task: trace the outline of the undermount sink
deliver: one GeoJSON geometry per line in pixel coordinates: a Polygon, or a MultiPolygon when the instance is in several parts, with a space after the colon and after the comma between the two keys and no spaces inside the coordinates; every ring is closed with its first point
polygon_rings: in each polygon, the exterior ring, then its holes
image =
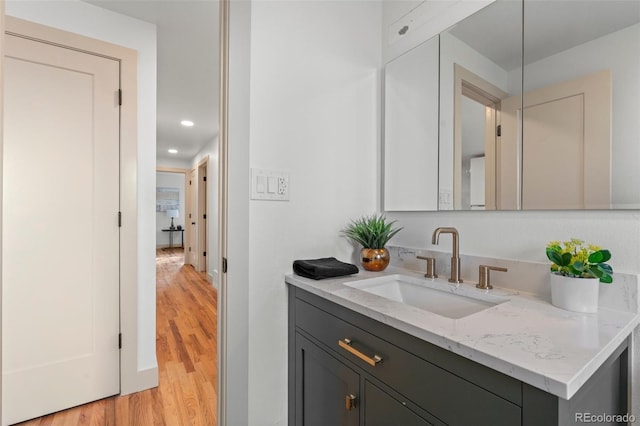
{"type": "Polygon", "coordinates": [[[430,312],[439,315],[453,319],[458,319],[485,310],[510,299],[467,289],[463,287],[451,285],[444,281],[437,279],[432,281],[400,274],[395,274],[345,283],[345,285],[354,288],[394,301],[416,307],[430,312]]]}

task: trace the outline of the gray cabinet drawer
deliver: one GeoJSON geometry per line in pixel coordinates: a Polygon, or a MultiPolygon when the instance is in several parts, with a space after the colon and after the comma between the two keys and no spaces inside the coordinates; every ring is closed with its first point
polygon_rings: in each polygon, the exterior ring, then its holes
{"type": "Polygon", "coordinates": [[[309,334],[333,351],[391,387],[411,401],[448,424],[461,425],[472,424],[477,425],[510,426],[521,423],[521,407],[498,396],[473,383],[392,344],[376,336],[376,322],[372,321],[368,332],[309,303],[296,298],[295,303],[295,326],[309,334]],[[379,356],[383,360],[373,366],[339,346],[338,342],[346,338],[351,340],[351,346],[368,357],[379,356]]]}

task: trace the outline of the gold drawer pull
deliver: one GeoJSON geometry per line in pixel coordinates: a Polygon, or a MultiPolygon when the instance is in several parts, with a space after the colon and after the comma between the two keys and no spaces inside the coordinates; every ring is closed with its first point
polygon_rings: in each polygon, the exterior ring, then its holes
{"type": "Polygon", "coordinates": [[[368,356],[359,351],[352,346],[352,342],[349,338],[345,338],[338,341],[338,345],[342,348],[346,350],[356,356],[362,360],[375,367],[378,363],[382,362],[382,358],[375,354],[371,357],[368,356]]]}

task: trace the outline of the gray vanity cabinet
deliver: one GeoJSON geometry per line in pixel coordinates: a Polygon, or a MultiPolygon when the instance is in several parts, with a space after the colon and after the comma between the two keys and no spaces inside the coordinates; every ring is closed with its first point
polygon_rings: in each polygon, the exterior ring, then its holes
{"type": "Polygon", "coordinates": [[[415,426],[426,426],[440,424],[439,422],[429,422],[415,412],[408,408],[406,402],[401,402],[395,399],[388,393],[369,381],[365,380],[364,389],[364,400],[363,404],[364,422],[367,426],[387,426],[392,425],[415,426]]]}
{"type": "Polygon", "coordinates": [[[295,405],[295,425],[316,426],[341,425],[348,426],[357,426],[361,424],[361,419],[368,426],[388,426],[392,425],[413,426],[423,426],[438,425],[442,423],[430,423],[408,408],[406,403],[395,399],[388,393],[363,377],[334,355],[313,343],[300,332],[295,332],[295,376],[296,380],[295,405]]]}
{"type": "Polygon", "coordinates": [[[296,370],[296,376],[300,378],[296,395],[295,405],[305,408],[296,412],[296,424],[312,426],[340,425],[351,426],[358,426],[360,417],[355,400],[350,403],[352,407],[348,409],[347,404],[360,393],[360,375],[334,357],[311,342],[300,334],[296,333],[295,342],[296,370]]]}
{"type": "Polygon", "coordinates": [[[574,414],[597,409],[604,413],[626,413],[626,378],[627,343],[623,343],[572,399],[567,401],[446,350],[438,347],[291,285],[289,295],[289,426],[409,426],[442,425],[541,426],[573,424],[574,414]]]}

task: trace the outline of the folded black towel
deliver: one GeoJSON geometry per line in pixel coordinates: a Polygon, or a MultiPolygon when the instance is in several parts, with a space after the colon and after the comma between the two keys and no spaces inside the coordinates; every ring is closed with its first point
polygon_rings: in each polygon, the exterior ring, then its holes
{"type": "Polygon", "coordinates": [[[352,264],[342,262],[333,257],[325,258],[306,260],[295,260],[293,263],[293,271],[298,275],[317,280],[355,274],[359,272],[358,268],[352,264]]]}

